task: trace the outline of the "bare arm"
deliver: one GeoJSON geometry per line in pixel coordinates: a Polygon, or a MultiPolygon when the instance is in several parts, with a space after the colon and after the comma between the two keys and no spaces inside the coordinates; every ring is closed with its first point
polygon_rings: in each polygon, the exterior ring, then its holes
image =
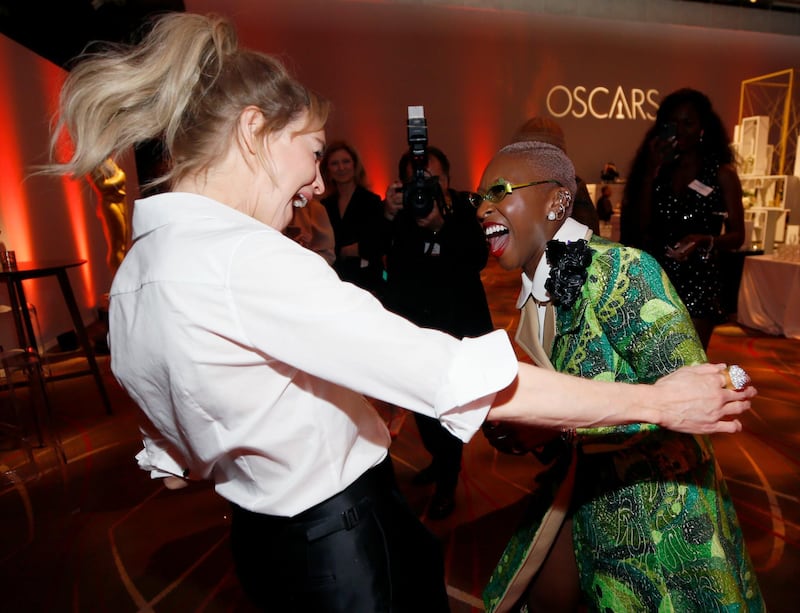
{"type": "Polygon", "coordinates": [[[744,221],[744,210],[742,200],[742,190],[741,183],[735,168],[732,164],[720,167],[719,180],[726,208],[727,216],[725,223],[725,233],[716,238],[716,246],[721,249],[734,251],[739,248],[745,240],[744,221]]]}
{"type": "Polygon", "coordinates": [[[678,432],[705,434],[721,432],[729,433],[741,431],[741,424],[737,416],[750,408],[750,400],[757,392],[752,386],[738,392],[724,388],[726,381],[724,365],[706,364],[684,367],[660,379],[653,385],[616,383],[588,380],[520,363],[518,376],[513,384],[498,394],[487,419],[564,430],[574,428],[644,422],[653,423],[678,432]]]}

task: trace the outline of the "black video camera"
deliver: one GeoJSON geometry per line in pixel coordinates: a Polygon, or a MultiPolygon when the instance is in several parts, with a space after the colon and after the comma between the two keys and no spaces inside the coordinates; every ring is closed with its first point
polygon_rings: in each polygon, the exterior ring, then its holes
{"type": "Polygon", "coordinates": [[[427,125],[424,115],[424,106],[408,106],[408,135],[409,153],[412,170],[411,178],[403,184],[403,204],[405,209],[409,211],[417,218],[427,217],[433,209],[434,204],[443,210],[445,199],[437,177],[428,176],[426,169],[426,151],[428,143],[427,125]]]}

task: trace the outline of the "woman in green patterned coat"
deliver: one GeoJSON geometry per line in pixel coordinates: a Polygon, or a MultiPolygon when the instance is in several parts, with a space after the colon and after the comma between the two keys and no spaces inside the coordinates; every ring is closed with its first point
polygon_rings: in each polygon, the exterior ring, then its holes
{"type": "MultiPolygon", "coordinates": [[[[484,430],[497,448],[515,452],[534,451],[543,466],[523,522],[511,538],[483,593],[487,611],[573,611],[585,606],[594,611],[764,611],[764,604],[729,494],[716,464],[708,437],[681,434],[651,426],[636,424],[561,432],[512,430],[498,425],[484,430]]],[[[689,315],[660,266],[648,254],[600,238],[569,216],[575,185],[573,165],[561,150],[545,143],[523,142],[503,147],[490,162],[481,181],[482,197],[474,198],[492,253],[506,270],[522,268],[521,316],[516,340],[540,366],[592,379],[650,383],[686,364],[707,361],[689,315]]]]}

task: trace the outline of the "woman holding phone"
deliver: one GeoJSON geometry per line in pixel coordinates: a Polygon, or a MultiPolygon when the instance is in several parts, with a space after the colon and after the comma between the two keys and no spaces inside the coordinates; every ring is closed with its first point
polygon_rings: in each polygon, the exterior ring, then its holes
{"type": "Polygon", "coordinates": [[[690,313],[704,349],[708,346],[714,326],[724,321],[726,314],[721,303],[722,281],[718,258],[719,252],[737,250],[744,241],[744,215],[741,184],[736,170],[734,154],[725,128],[708,97],[700,91],[686,88],[675,91],[664,98],[657,112],[656,120],[647,133],[635,156],[623,196],[621,218],[621,243],[649,251],[664,268],[690,313]]]}

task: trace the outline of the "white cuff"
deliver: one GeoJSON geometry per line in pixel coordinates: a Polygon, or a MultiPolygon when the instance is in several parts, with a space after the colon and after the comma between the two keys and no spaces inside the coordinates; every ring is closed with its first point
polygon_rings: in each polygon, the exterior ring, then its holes
{"type": "Polygon", "coordinates": [[[465,442],[469,441],[485,420],[497,393],[512,383],[518,372],[518,360],[505,330],[497,330],[489,334],[476,338],[466,338],[461,341],[460,350],[454,361],[445,383],[436,400],[435,407],[436,413],[443,426],[455,436],[465,442]]]}

